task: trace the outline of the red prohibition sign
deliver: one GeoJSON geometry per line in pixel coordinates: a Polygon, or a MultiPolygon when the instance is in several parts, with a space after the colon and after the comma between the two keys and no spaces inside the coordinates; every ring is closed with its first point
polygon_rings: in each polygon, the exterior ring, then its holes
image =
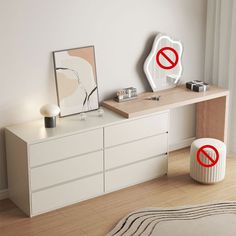
{"type": "Polygon", "coordinates": [[[217,163],[219,159],[219,153],[218,151],[214,146],[210,145],[205,145],[201,147],[197,152],[197,160],[200,165],[208,168],[211,167],[212,167],[217,164],[217,163]],[[215,152],[216,156],[216,157],[215,161],[205,150],[206,148],[210,148],[211,149],[215,152]],[[207,164],[205,163],[200,159],[200,155],[201,153],[208,159],[210,160],[210,164],[207,164]]]}
{"type": "Polygon", "coordinates": [[[170,47],[164,47],[162,48],[157,52],[156,57],[156,61],[159,66],[164,69],[168,70],[174,68],[177,64],[179,60],[179,57],[177,52],[174,48],[170,47]],[[163,65],[160,61],[160,58],[161,56],[165,58],[169,63],[171,65],[167,66],[163,65]],[[174,61],[165,53],[168,51],[169,51],[173,52],[175,56],[175,60],[174,61]]]}

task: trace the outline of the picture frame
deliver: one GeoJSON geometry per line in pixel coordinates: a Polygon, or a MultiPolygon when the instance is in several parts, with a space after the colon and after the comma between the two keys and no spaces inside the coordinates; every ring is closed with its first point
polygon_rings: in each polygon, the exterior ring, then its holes
{"type": "Polygon", "coordinates": [[[59,107],[61,111],[59,116],[64,117],[86,112],[96,110],[99,108],[99,101],[98,92],[97,77],[95,55],[95,49],[93,45],[89,46],[81,47],[53,51],[53,58],[55,78],[56,83],[57,99],[59,107]]]}

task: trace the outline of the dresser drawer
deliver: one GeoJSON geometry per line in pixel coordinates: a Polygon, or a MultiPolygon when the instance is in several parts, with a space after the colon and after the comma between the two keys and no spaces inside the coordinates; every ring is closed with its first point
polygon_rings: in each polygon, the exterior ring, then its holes
{"type": "Polygon", "coordinates": [[[103,148],[103,129],[98,129],[78,134],[65,137],[49,141],[31,145],[30,148],[30,166],[33,167],[51,162],[56,161],[70,157],[98,150],[103,148]]]}
{"type": "Polygon", "coordinates": [[[99,195],[103,194],[103,175],[101,174],[79,180],[71,182],[44,190],[36,192],[32,194],[32,215],[36,215],[42,213],[58,208],[77,202],[99,195]]]}
{"type": "Polygon", "coordinates": [[[130,186],[131,185],[140,183],[163,175],[168,172],[167,171],[168,166],[167,155],[163,156],[161,156],[151,159],[134,164],[124,167],[109,171],[106,172],[105,177],[105,188],[107,192],[109,192],[126,187],[130,186]]]}
{"type": "Polygon", "coordinates": [[[154,136],[140,140],[134,142],[121,145],[106,149],[105,152],[105,168],[108,169],[114,168],[120,166],[134,162],[151,157],[153,157],[161,154],[165,154],[168,150],[168,144],[167,140],[169,134],[165,133],[160,135],[154,136]]]}
{"type": "Polygon", "coordinates": [[[124,122],[121,124],[105,127],[104,132],[105,130],[105,147],[113,146],[116,145],[131,141],[158,134],[163,133],[168,131],[168,123],[169,119],[168,112],[158,114],[138,119],[124,122]]]}
{"type": "Polygon", "coordinates": [[[103,171],[103,151],[98,151],[100,152],[96,152],[81,156],[72,158],[54,163],[49,164],[31,169],[31,186],[32,192],[39,189],[57,184],[68,181],[85,176],[97,173],[103,171]]]}

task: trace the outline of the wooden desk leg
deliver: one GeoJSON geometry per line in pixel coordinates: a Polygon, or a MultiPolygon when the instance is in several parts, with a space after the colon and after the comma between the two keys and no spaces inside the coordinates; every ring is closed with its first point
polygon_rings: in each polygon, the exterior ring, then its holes
{"type": "Polygon", "coordinates": [[[228,96],[224,96],[224,97],[217,98],[210,100],[198,103],[197,105],[196,114],[196,137],[199,138],[205,137],[214,138],[218,139],[226,143],[227,141],[227,134],[228,106],[228,96]]]}

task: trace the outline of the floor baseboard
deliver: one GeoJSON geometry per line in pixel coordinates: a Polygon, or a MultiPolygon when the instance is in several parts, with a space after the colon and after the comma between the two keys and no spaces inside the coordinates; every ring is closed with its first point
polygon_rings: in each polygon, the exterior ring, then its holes
{"type": "Polygon", "coordinates": [[[2,189],[4,190],[0,190],[0,200],[7,199],[8,197],[8,189],[2,189]]]}
{"type": "Polygon", "coordinates": [[[170,152],[173,151],[187,147],[191,146],[192,142],[197,138],[195,137],[191,137],[193,138],[188,138],[181,141],[177,143],[173,144],[172,143],[169,147],[169,150],[170,152]]]}

